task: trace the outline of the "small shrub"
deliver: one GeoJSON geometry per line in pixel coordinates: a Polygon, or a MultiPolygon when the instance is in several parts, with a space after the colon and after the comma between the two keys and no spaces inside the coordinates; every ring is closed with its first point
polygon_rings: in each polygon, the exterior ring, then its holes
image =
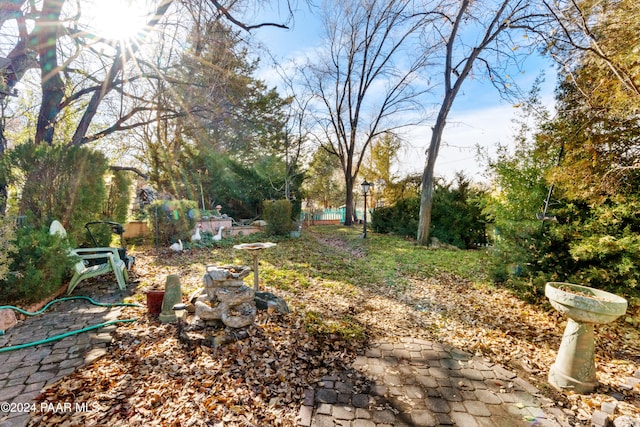
{"type": "Polygon", "coordinates": [[[0,281],[0,295],[2,295],[2,303],[31,303],[39,301],[49,296],[58,289],[70,275],[74,261],[68,254],[69,248],[68,243],[56,236],[51,236],[47,228],[25,226],[17,230],[16,237],[16,250],[10,265],[10,271],[5,280],[0,281]]]}
{"type": "Polygon", "coordinates": [[[488,241],[486,231],[487,218],[482,211],[483,198],[486,197],[483,191],[472,186],[471,181],[459,173],[454,184],[439,182],[435,189],[431,221],[431,235],[443,242],[464,249],[487,245],[488,241]]]}
{"type": "Polygon", "coordinates": [[[286,200],[275,200],[277,201],[264,200],[263,205],[264,217],[267,223],[267,230],[269,234],[275,235],[288,236],[290,232],[292,224],[292,207],[290,201],[286,200]]]}

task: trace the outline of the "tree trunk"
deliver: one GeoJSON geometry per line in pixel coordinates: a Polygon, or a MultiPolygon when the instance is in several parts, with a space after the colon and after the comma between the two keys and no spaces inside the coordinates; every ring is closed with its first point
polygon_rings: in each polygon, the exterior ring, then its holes
{"type": "Polygon", "coordinates": [[[45,142],[49,144],[53,143],[53,137],[55,129],[55,120],[60,110],[60,104],[64,95],[64,83],[60,75],[60,68],[58,64],[57,49],[57,40],[60,27],[59,19],[63,2],[56,0],[44,1],[42,8],[42,18],[37,22],[34,30],[36,46],[39,56],[39,62],[41,73],[42,101],[37,121],[35,139],[36,143],[45,142]]]}
{"type": "Polygon", "coordinates": [[[125,58],[120,44],[116,51],[115,59],[106,77],[102,84],[101,89],[94,92],[88,104],[72,138],[69,145],[79,146],[86,143],[86,134],[93,119],[97,112],[98,107],[105,96],[113,89],[116,78],[124,66],[125,58]]]}
{"type": "MultiPolygon", "coordinates": [[[[7,197],[7,184],[4,179],[0,181],[0,216],[4,215],[6,209],[7,197]]],[[[5,154],[6,148],[7,142],[6,144],[6,139],[4,133],[4,123],[0,122],[0,159],[2,159],[5,154]]]]}
{"type": "Polygon", "coordinates": [[[446,119],[448,115],[457,91],[457,86],[452,90],[446,91],[444,99],[433,129],[430,144],[427,153],[427,157],[422,177],[421,198],[418,229],[417,234],[417,244],[425,246],[430,244],[430,229],[432,206],[433,206],[434,176],[435,163],[437,158],[441,142],[442,136],[446,123],[446,119]]]}
{"type": "Polygon", "coordinates": [[[348,174],[345,179],[346,187],[345,213],[345,220],[344,225],[349,226],[353,224],[353,220],[354,208],[353,204],[354,200],[353,193],[353,178],[348,174]]]}

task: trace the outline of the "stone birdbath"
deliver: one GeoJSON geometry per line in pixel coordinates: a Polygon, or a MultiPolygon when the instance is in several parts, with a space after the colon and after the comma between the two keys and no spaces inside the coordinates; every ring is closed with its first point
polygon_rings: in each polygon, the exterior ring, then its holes
{"type": "Polygon", "coordinates": [[[255,243],[248,243],[244,244],[234,245],[234,249],[245,250],[249,251],[253,258],[254,284],[254,290],[259,292],[259,285],[258,258],[260,251],[269,248],[276,246],[276,243],[268,242],[259,242],[255,243]]]}
{"type": "Polygon", "coordinates": [[[613,294],[593,288],[562,282],[548,282],[545,288],[545,294],[553,307],[568,318],[566,326],[555,362],[551,367],[548,377],[549,383],[556,388],[562,390],[569,389],[581,394],[587,394],[595,390],[598,384],[596,377],[595,362],[594,325],[610,323],[625,313],[627,308],[627,301],[623,298],[613,294]]]}

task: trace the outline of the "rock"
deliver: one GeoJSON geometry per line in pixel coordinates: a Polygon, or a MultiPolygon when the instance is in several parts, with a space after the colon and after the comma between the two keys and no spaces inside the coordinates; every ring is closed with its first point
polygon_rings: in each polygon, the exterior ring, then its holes
{"type": "Polygon", "coordinates": [[[17,322],[14,310],[10,309],[2,309],[0,312],[0,330],[5,331],[10,328],[14,326],[17,322]]]}
{"type": "Polygon", "coordinates": [[[256,309],[254,298],[255,290],[245,285],[241,278],[247,275],[250,271],[249,267],[239,266],[227,266],[217,267],[213,265],[209,265],[203,278],[204,286],[204,292],[200,291],[191,295],[190,299],[195,308],[195,317],[206,322],[221,320],[225,326],[236,329],[247,327],[255,321],[256,309]]]}
{"type": "Polygon", "coordinates": [[[201,295],[205,295],[206,294],[204,288],[201,288],[191,293],[188,298],[189,303],[187,305],[187,312],[193,314],[195,311],[195,303],[201,295]]]}
{"type": "Polygon", "coordinates": [[[224,311],[221,316],[221,319],[224,324],[230,328],[235,328],[237,329],[249,326],[254,323],[256,315],[256,307],[254,303],[245,302],[239,305],[237,305],[231,310],[224,311]]]}
{"type": "Polygon", "coordinates": [[[270,308],[281,313],[291,313],[286,303],[282,298],[277,296],[272,293],[268,292],[255,292],[255,300],[256,306],[258,310],[266,310],[270,308]]]}
{"type": "Polygon", "coordinates": [[[634,418],[632,418],[628,416],[620,416],[614,420],[613,425],[616,427],[640,427],[640,419],[634,418]]]}
{"type": "Polygon", "coordinates": [[[610,396],[618,401],[624,401],[625,399],[626,398],[624,394],[617,392],[613,392],[609,393],[609,397],[610,396]]]}
{"type": "Polygon", "coordinates": [[[458,247],[453,245],[442,242],[438,239],[432,236],[431,240],[430,247],[434,249],[438,249],[457,250],[461,250],[458,247]]]}
{"type": "Polygon", "coordinates": [[[611,423],[611,421],[609,417],[609,414],[605,413],[606,412],[596,410],[593,414],[592,416],[591,423],[591,427],[610,427],[611,423]]]}
{"type": "Polygon", "coordinates": [[[614,414],[617,407],[617,402],[603,402],[601,405],[601,411],[602,411],[609,414],[614,414]]]}

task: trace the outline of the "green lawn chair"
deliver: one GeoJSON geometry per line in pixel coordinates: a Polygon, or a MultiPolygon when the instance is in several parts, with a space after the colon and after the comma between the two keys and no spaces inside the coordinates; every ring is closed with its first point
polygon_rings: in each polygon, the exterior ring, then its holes
{"type": "MultiPolygon", "coordinates": [[[[128,279],[128,273],[125,262],[120,259],[118,248],[102,247],[95,248],[79,248],[70,250],[70,256],[79,257],[81,260],[74,265],[74,274],[67,288],[67,295],[71,294],[74,289],[82,280],[93,277],[112,272],[115,274],[119,289],[125,290],[128,279]],[[102,258],[105,262],[94,265],[88,265],[88,260],[95,260],[102,258]]],[[[50,227],[50,234],[57,234],[62,238],[66,238],[66,231],[59,221],[54,220],[50,227]]]]}

